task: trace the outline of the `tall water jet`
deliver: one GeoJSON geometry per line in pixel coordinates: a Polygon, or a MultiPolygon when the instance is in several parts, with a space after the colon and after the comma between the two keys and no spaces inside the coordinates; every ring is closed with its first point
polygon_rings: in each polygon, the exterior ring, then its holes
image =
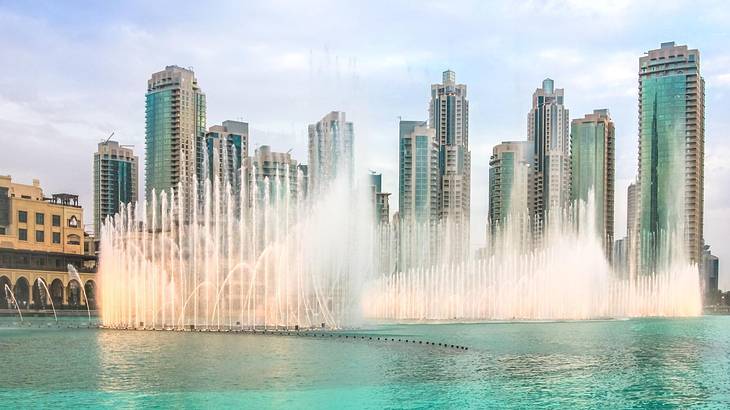
{"type": "Polygon", "coordinates": [[[8,296],[8,293],[12,298],[12,300],[16,307],[16,309],[19,315],[21,322],[23,321],[23,316],[16,298],[14,294],[7,284],[7,282],[4,286],[4,290],[6,294],[6,300],[8,296]]]}
{"type": "Polygon", "coordinates": [[[91,323],[91,318],[89,305],[84,283],[83,283],[77,270],[73,265],[69,264],[68,263],[67,267],[69,278],[72,280],[76,280],[79,286],[84,297],[84,302],[86,306],[89,323],[91,323]]]}
{"type": "Polygon", "coordinates": [[[39,292],[43,290],[45,290],[47,297],[51,304],[54,317],[55,321],[58,322],[58,319],[54,304],[53,299],[47,286],[44,281],[39,278],[36,282],[39,292]]]}
{"type": "MultiPolygon", "coordinates": [[[[384,273],[370,284],[363,297],[363,309],[367,317],[391,320],[491,320],[586,319],[645,316],[692,316],[701,314],[698,268],[689,262],[680,248],[668,245],[663,248],[674,250],[670,263],[664,265],[661,271],[649,272],[632,279],[618,278],[605,257],[602,242],[595,233],[593,205],[580,203],[562,213],[552,213],[543,237],[537,239],[531,234],[530,221],[524,213],[513,215],[505,224],[487,231],[494,232],[482,257],[453,263],[441,262],[414,266],[395,273],[384,273]]],[[[413,243],[431,243],[427,237],[413,243]]],[[[407,249],[401,252],[408,254],[414,253],[407,249]]]]}
{"type": "Polygon", "coordinates": [[[363,281],[372,264],[371,223],[363,200],[347,181],[334,181],[330,189],[311,201],[303,195],[305,180],[301,174],[286,169],[262,179],[254,172],[240,177],[242,182],[237,188],[230,184],[236,178],[206,180],[199,184],[190,202],[176,193],[155,195],[149,207],[145,203],[125,206],[118,215],[104,222],[101,238],[99,301],[104,326],[127,328],[188,329],[275,329],[314,326],[336,328],[353,323],[360,317],[359,300],[363,281]]]}

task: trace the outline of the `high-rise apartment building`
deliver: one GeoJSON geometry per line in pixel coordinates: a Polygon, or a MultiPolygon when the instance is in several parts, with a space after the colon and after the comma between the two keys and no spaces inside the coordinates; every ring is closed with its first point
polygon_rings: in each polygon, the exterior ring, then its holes
{"type": "MultiPolygon", "coordinates": [[[[290,202],[299,198],[306,198],[308,187],[308,171],[306,165],[301,165],[288,153],[275,152],[267,145],[262,145],[255,150],[254,155],[245,159],[246,173],[248,180],[246,185],[249,193],[253,191],[251,189],[254,183],[256,190],[254,194],[257,200],[257,206],[264,204],[264,199],[268,196],[271,205],[278,200],[285,201],[288,194],[290,202]]],[[[251,207],[253,198],[249,195],[248,200],[251,207]]]]}
{"type": "Polygon", "coordinates": [[[382,191],[382,174],[372,171],[369,174],[369,180],[372,198],[372,205],[374,212],[374,222],[379,225],[383,224],[388,225],[390,220],[389,196],[392,194],[382,191]]]}
{"type": "Polygon", "coordinates": [[[601,109],[571,122],[570,142],[571,146],[571,169],[570,198],[571,202],[593,202],[596,232],[602,239],[606,256],[610,259],[613,253],[614,221],[615,144],[615,133],[614,124],[607,109],[601,109]]]}
{"type": "Polygon", "coordinates": [[[569,111],[564,105],[564,89],[555,89],[553,80],[548,78],[543,81],[542,88],[538,88],[533,94],[532,101],[532,108],[528,115],[528,141],[533,143],[534,152],[533,169],[531,176],[530,208],[536,232],[541,234],[546,216],[553,209],[560,210],[569,203],[570,164],[569,120],[569,111]]]}
{"type": "Polygon", "coordinates": [[[455,72],[448,70],[443,73],[441,84],[432,84],[429,111],[429,126],[435,130],[435,135],[439,150],[439,209],[441,219],[446,221],[452,232],[448,232],[449,242],[444,245],[449,257],[460,258],[468,253],[469,242],[471,156],[469,149],[469,103],[467,99],[467,85],[456,83],[455,72]]]}
{"type": "Polygon", "coordinates": [[[639,160],[637,186],[638,192],[638,236],[640,255],[640,266],[642,273],[649,273],[657,269],[677,247],[683,245],[690,260],[699,263],[703,247],[704,165],[704,80],[700,73],[700,52],[695,49],[689,49],[686,45],[678,46],[673,42],[661,44],[659,49],[651,50],[639,59],[639,160]]]}
{"type": "Polygon", "coordinates": [[[94,156],[94,229],[96,238],[100,238],[100,233],[103,222],[108,216],[113,216],[120,210],[120,204],[135,204],[138,200],[138,158],[130,147],[121,146],[117,141],[108,140],[98,144],[98,149],[94,156]]]}
{"type": "Polygon", "coordinates": [[[206,102],[205,95],[199,86],[192,70],[174,66],[167,66],[164,70],[153,74],[148,83],[146,98],[146,135],[145,139],[146,159],[146,197],[150,199],[153,188],[156,192],[177,190],[178,184],[182,183],[184,194],[189,202],[194,188],[193,177],[197,175],[198,179],[202,179],[204,158],[203,151],[206,123],[206,102]]]}
{"type": "Polygon", "coordinates": [[[440,216],[440,203],[439,188],[440,178],[438,164],[439,149],[436,139],[436,133],[434,129],[429,127],[426,121],[400,121],[399,126],[399,219],[404,222],[419,224],[437,222],[440,216]]]}
{"type": "Polygon", "coordinates": [[[211,126],[206,134],[207,172],[211,179],[217,177],[222,187],[229,183],[235,193],[240,187],[240,171],[248,154],[249,137],[248,124],[244,122],[227,120],[220,125],[211,126]]]}
{"type": "Polygon", "coordinates": [[[627,256],[626,269],[630,278],[635,278],[637,273],[638,249],[638,223],[637,214],[638,200],[637,196],[638,192],[636,183],[632,182],[627,189],[627,221],[626,244],[626,254],[627,256]]]}
{"type": "Polygon", "coordinates": [[[492,233],[497,226],[504,224],[509,216],[528,212],[528,181],[529,169],[532,158],[532,144],[527,141],[507,141],[497,145],[493,149],[493,154],[490,159],[489,182],[489,220],[492,233]]]}
{"type": "Polygon", "coordinates": [[[337,111],[333,111],[326,115],[317,123],[309,125],[308,129],[309,141],[308,145],[310,181],[312,192],[319,192],[326,189],[330,183],[339,177],[346,177],[351,183],[353,176],[353,153],[354,131],[353,122],[346,122],[346,113],[337,111]]]}

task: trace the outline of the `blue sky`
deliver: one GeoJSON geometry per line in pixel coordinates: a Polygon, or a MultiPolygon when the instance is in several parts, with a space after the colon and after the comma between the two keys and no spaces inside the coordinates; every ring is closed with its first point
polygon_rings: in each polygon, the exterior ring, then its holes
{"type": "Polygon", "coordinates": [[[598,108],[609,108],[616,124],[617,150],[616,237],[625,232],[626,188],[637,168],[637,69],[640,55],[668,40],[701,49],[701,70],[706,80],[706,240],[721,258],[721,286],[730,287],[730,246],[725,239],[730,233],[730,114],[730,5],[722,1],[619,1],[609,2],[565,1],[494,2],[365,1],[253,2],[158,2],[0,1],[0,48],[4,59],[0,79],[0,174],[10,174],[22,183],[38,177],[47,192],[74,192],[80,194],[90,223],[92,182],[92,155],[99,140],[113,132],[120,143],[133,144],[141,158],[144,153],[144,95],[149,74],[171,64],[194,68],[208,101],[208,125],[241,118],[251,123],[252,147],[265,143],[280,151],[292,150],[297,159],[306,160],[306,126],[332,110],[344,110],[355,125],[358,168],[383,171],[385,189],[397,192],[397,156],[398,118],[426,120],[430,84],[440,80],[443,69],[455,69],[458,81],[469,85],[472,164],[472,242],[483,243],[487,204],[488,160],[493,146],[503,140],[524,139],[532,91],[548,76],[564,91],[572,119],[598,108]]]}

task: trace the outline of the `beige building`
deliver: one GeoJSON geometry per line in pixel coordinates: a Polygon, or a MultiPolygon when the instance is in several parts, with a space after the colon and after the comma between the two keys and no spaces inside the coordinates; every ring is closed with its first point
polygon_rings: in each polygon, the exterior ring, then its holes
{"type": "Polygon", "coordinates": [[[45,197],[37,179],[31,185],[14,183],[10,176],[0,176],[0,289],[0,309],[14,306],[4,289],[6,285],[11,289],[21,308],[45,308],[48,302],[45,287],[37,282],[43,281],[54,299],[58,300],[57,308],[82,304],[79,281],[70,279],[67,266],[74,264],[92,300],[94,284],[94,271],[86,266],[95,266],[95,256],[84,254],[83,210],[78,203],[78,195],[56,194],[45,197]]]}

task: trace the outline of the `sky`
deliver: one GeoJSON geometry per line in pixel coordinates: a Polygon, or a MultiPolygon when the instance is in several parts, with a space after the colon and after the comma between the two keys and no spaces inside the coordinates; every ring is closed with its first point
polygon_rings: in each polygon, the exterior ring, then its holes
{"type": "Polygon", "coordinates": [[[397,210],[398,148],[398,119],[427,120],[430,84],[440,82],[442,70],[453,69],[459,83],[467,84],[470,107],[470,149],[472,153],[472,244],[484,244],[488,197],[488,164],[493,146],[504,140],[525,140],[532,93],[547,76],[565,91],[565,103],[573,119],[600,108],[609,108],[616,126],[616,238],[626,231],[626,187],[634,179],[638,163],[638,59],[667,40],[701,50],[701,71],[706,81],[705,240],[720,259],[720,288],[730,288],[730,192],[730,36],[730,3],[723,1],[479,1],[326,1],[190,2],[0,1],[0,172],[23,184],[39,178],[45,193],[67,192],[80,195],[87,225],[92,223],[92,159],[98,143],[113,132],[115,141],[133,146],[144,164],[144,99],[148,77],[170,64],[193,68],[207,99],[207,126],[231,119],[249,122],[252,150],[265,143],[306,163],[307,126],[333,110],[345,111],[354,125],[356,166],[363,174],[370,169],[382,172],[384,190],[391,192],[391,210],[397,210]]]}

